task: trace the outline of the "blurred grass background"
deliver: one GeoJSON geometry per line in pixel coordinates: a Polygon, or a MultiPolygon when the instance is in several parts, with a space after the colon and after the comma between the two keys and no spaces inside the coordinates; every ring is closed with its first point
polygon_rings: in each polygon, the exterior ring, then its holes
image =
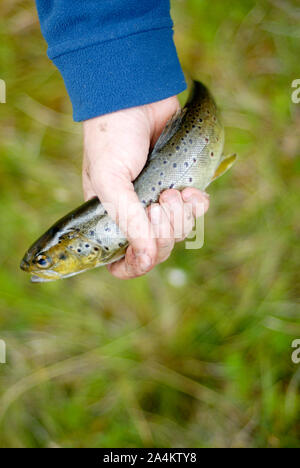
{"type": "Polygon", "coordinates": [[[298,2],[278,0],[227,0],[212,2],[201,0],[173,0],[172,5],[178,51],[185,70],[210,86],[222,111],[226,128],[226,152],[239,154],[239,160],[232,171],[210,187],[211,207],[205,219],[205,246],[199,251],[185,250],[183,244],[177,247],[170,260],[146,277],[126,282],[113,279],[104,268],[67,280],[43,285],[31,284],[28,276],[19,270],[19,261],[28,245],[52,222],[82,201],[80,172],[82,146],[80,125],[72,122],[70,105],[61,77],[48,59],[32,1],[2,0],[0,7],[0,77],[7,82],[7,104],[0,104],[0,211],[1,215],[0,272],[0,338],[7,342],[7,364],[0,365],[0,445],[4,447],[299,447],[300,421],[300,366],[291,362],[291,342],[300,336],[299,301],[299,142],[300,106],[291,102],[291,82],[299,77],[300,10],[298,2]]]}

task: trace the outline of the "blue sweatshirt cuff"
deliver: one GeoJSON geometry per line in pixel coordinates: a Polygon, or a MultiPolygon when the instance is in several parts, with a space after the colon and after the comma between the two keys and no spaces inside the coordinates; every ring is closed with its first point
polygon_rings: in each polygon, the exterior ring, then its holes
{"type": "Polygon", "coordinates": [[[155,102],[177,94],[186,88],[184,77],[179,63],[173,40],[173,30],[169,27],[164,27],[142,32],[80,48],[54,57],[48,54],[62,74],[62,75],[73,106],[73,116],[75,121],[81,121],[122,109],[155,102]]]}

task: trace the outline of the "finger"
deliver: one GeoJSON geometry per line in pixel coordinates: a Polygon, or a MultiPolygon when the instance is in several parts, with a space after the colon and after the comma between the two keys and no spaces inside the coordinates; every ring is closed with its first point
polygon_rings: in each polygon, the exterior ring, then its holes
{"type": "Polygon", "coordinates": [[[185,204],[190,204],[191,206],[194,218],[197,218],[204,215],[207,211],[209,207],[209,195],[205,192],[201,192],[200,190],[193,188],[189,187],[184,189],[181,193],[182,198],[185,204]]]}
{"type": "Polygon", "coordinates": [[[179,191],[174,189],[169,189],[160,194],[159,202],[166,214],[173,231],[173,237],[175,240],[183,238],[183,205],[184,207],[183,201],[181,195],[179,191]]]}
{"type": "Polygon", "coordinates": [[[135,254],[131,245],[127,248],[126,253],[124,258],[107,266],[110,273],[114,276],[119,279],[130,279],[135,278],[141,276],[145,274],[149,271],[149,267],[147,259],[142,256],[137,258],[136,254],[135,254]]]}
{"type": "Polygon", "coordinates": [[[209,201],[208,194],[194,188],[189,188],[182,191],[182,198],[184,201],[184,210],[189,218],[185,216],[184,223],[184,235],[183,240],[188,236],[193,229],[195,224],[195,220],[204,214],[208,209],[209,205],[209,201]]]}
{"type": "MultiPolygon", "coordinates": [[[[173,231],[168,218],[166,214],[159,204],[154,204],[148,207],[147,212],[152,225],[152,231],[157,244],[157,253],[156,264],[163,262],[168,258],[174,246],[173,231]]],[[[108,266],[108,270],[116,277],[120,279],[129,279],[143,275],[149,271],[148,268],[142,268],[140,263],[137,263],[133,250],[130,245],[126,252],[125,258],[108,266]]]]}
{"type": "MultiPolygon", "coordinates": [[[[173,231],[168,218],[166,214],[159,204],[154,204],[147,208],[148,215],[152,225],[152,231],[157,244],[157,253],[156,264],[163,262],[168,258],[174,246],[173,231]]],[[[143,268],[140,263],[137,263],[134,253],[130,245],[126,252],[125,258],[108,266],[108,270],[116,277],[120,279],[129,279],[141,276],[148,272],[148,268],[143,268]]],[[[152,265],[153,268],[156,265],[152,265]]]]}
{"type": "Polygon", "coordinates": [[[156,264],[160,263],[166,260],[170,255],[174,246],[173,230],[166,213],[163,209],[159,204],[154,204],[147,208],[149,218],[150,218],[157,245],[157,257],[156,264]]]}
{"type": "MultiPolygon", "coordinates": [[[[175,190],[168,190],[163,193],[160,198],[162,205],[154,204],[146,210],[149,212],[153,231],[156,238],[158,251],[156,263],[160,263],[166,260],[169,256],[174,246],[174,233],[173,229],[174,217],[176,217],[182,222],[185,236],[190,232],[189,228],[191,220],[203,215],[207,210],[209,206],[209,195],[194,188],[186,188],[180,193],[175,190]],[[182,198],[183,204],[181,204],[178,195],[182,198]],[[160,207],[160,211],[158,213],[158,207],[160,207]],[[189,206],[186,209],[185,205],[189,206]]],[[[109,271],[116,277],[122,279],[128,279],[140,276],[146,273],[135,262],[134,256],[130,247],[127,250],[125,258],[108,266],[109,271]]],[[[179,225],[179,220],[176,224],[179,225]]]]}
{"type": "Polygon", "coordinates": [[[195,224],[195,219],[203,215],[207,211],[209,203],[208,195],[194,188],[190,188],[187,190],[186,188],[181,194],[184,202],[183,223],[183,235],[181,239],[177,239],[177,242],[182,241],[186,238],[193,229],[195,224]]]}
{"type": "Polygon", "coordinates": [[[155,263],[157,252],[156,243],[153,237],[151,226],[145,211],[136,194],[132,183],[129,178],[108,173],[100,175],[96,166],[93,171],[92,182],[98,197],[101,201],[110,215],[117,223],[132,247],[132,252],[135,258],[135,268],[138,268],[138,263],[140,263],[140,268],[144,271],[145,265],[148,265],[146,271],[149,271],[155,263]]]}
{"type": "Polygon", "coordinates": [[[194,219],[193,213],[192,204],[187,202],[188,203],[183,203],[182,212],[182,231],[181,236],[176,237],[176,242],[180,242],[183,241],[192,230],[194,226],[195,222],[195,217],[194,219]]]}

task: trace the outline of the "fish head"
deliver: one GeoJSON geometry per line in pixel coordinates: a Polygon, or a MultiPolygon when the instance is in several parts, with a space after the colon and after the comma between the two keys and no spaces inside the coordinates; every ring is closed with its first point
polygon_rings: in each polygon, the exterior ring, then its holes
{"type": "Polygon", "coordinates": [[[97,244],[85,238],[75,230],[63,234],[59,233],[55,236],[51,233],[47,232],[31,246],[22,259],[20,266],[22,270],[28,272],[32,275],[31,280],[34,282],[40,282],[51,281],[72,276],[81,272],[99,265],[103,256],[103,249],[97,244]]]}

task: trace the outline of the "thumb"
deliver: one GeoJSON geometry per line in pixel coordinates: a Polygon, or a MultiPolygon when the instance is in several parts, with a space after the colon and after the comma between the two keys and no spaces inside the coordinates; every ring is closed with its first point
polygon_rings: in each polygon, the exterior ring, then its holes
{"type": "Polygon", "coordinates": [[[101,176],[97,168],[93,169],[92,184],[98,197],[110,216],[118,225],[128,240],[131,245],[133,255],[131,257],[134,264],[130,266],[137,271],[143,270],[145,272],[151,269],[156,261],[157,251],[157,247],[150,223],[145,210],[143,206],[140,202],[134,188],[132,181],[124,174],[116,174],[115,171],[107,171],[101,176]]]}

